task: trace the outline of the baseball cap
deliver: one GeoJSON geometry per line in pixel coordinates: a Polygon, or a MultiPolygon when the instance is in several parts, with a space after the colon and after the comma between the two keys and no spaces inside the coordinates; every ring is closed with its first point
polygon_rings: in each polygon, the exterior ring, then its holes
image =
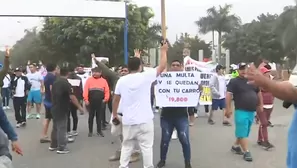
{"type": "Polygon", "coordinates": [[[266,74],[264,73],[270,72],[270,70],[264,67],[261,67],[260,69],[261,73],[266,74]]]}
{"type": "Polygon", "coordinates": [[[238,64],[238,69],[245,69],[247,65],[246,63],[242,62],[238,64]]]}
{"type": "Polygon", "coordinates": [[[20,72],[21,70],[22,69],[18,67],[16,68],[15,68],[14,72],[20,72]]]}

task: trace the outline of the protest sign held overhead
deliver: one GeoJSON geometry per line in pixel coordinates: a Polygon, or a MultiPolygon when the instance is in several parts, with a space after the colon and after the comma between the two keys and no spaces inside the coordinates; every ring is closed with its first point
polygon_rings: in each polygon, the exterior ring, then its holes
{"type": "Polygon", "coordinates": [[[216,64],[212,62],[204,62],[196,61],[188,56],[184,58],[184,65],[185,71],[198,72],[200,72],[199,75],[198,79],[203,87],[199,101],[199,104],[202,105],[211,105],[212,103],[212,99],[211,95],[210,84],[209,86],[210,79],[214,72],[215,72],[216,64]]]}
{"type": "Polygon", "coordinates": [[[168,72],[166,73],[162,73],[160,76],[157,80],[157,84],[155,88],[156,100],[156,105],[162,107],[192,107],[197,106],[197,102],[199,101],[199,93],[200,95],[199,86],[199,82],[200,84],[199,77],[200,73],[198,72],[168,72]]]}

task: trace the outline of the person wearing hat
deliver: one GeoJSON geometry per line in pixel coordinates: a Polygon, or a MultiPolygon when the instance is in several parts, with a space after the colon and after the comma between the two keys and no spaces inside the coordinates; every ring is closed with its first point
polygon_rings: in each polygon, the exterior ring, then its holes
{"type": "Polygon", "coordinates": [[[88,136],[91,137],[93,136],[93,121],[96,115],[97,130],[97,134],[103,137],[104,137],[104,135],[102,131],[102,105],[105,105],[108,101],[110,97],[110,89],[106,80],[101,76],[102,72],[100,68],[98,67],[97,67],[92,69],[92,77],[88,78],[86,81],[83,92],[83,96],[86,106],[88,106],[89,110],[89,118],[88,120],[89,132],[88,136]]]}
{"type": "MultiPolygon", "coordinates": [[[[226,79],[224,75],[225,67],[221,65],[217,65],[216,68],[216,74],[213,75],[210,80],[210,86],[212,97],[212,107],[209,115],[208,122],[208,123],[212,125],[216,123],[213,120],[213,112],[219,109],[219,108],[224,111],[226,107],[225,101],[226,91],[226,86],[227,84],[226,79]]],[[[231,125],[227,118],[226,118],[224,114],[223,125],[228,126],[230,126],[231,125]]]]}
{"type": "MultiPolygon", "coordinates": [[[[266,91],[265,89],[261,89],[262,96],[263,100],[263,112],[259,111],[257,111],[257,116],[260,121],[259,129],[258,134],[258,142],[256,142],[266,150],[268,150],[275,147],[269,142],[268,135],[268,131],[267,127],[269,126],[269,121],[273,108],[274,101],[274,97],[271,92],[266,91]]],[[[270,70],[264,67],[261,67],[260,70],[263,75],[268,78],[270,78],[270,70]]]]}
{"type": "Polygon", "coordinates": [[[26,110],[27,94],[30,89],[31,85],[27,77],[22,75],[22,72],[20,68],[16,68],[14,72],[15,72],[15,76],[11,82],[11,86],[13,98],[13,103],[15,114],[15,118],[17,122],[16,127],[18,128],[26,125],[26,110]]]}
{"type": "Polygon", "coordinates": [[[238,69],[239,77],[231,79],[227,86],[226,103],[226,115],[229,119],[232,113],[231,103],[233,97],[235,109],[234,115],[235,125],[235,132],[236,140],[231,149],[235,154],[242,155],[244,160],[250,162],[253,160],[250,152],[248,148],[248,140],[252,124],[253,124],[256,111],[262,112],[263,106],[262,95],[259,88],[255,86],[249,84],[247,79],[245,77],[247,70],[248,65],[244,63],[240,63],[238,67],[240,68],[238,69]]]}

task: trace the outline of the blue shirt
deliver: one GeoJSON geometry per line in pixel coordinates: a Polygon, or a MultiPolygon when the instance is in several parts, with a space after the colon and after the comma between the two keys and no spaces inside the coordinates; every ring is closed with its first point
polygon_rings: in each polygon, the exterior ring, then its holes
{"type": "Polygon", "coordinates": [[[8,120],[8,119],[2,107],[0,107],[0,126],[3,131],[7,134],[9,140],[14,141],[16,141],[18,138],[16,133],[12,126],[8,120]]]}
{"type": "Polygon", "coordinates": [[[291,125],[288,132],[288,146],[287,163],[287,168],[297,168],[297,106],[295,105],[294,104],[295,108],[295,112],[293,116],[293,121],[292,119],[291,125]]]}
{"type": "Polygon", "coordinates": [[[56,76],[55,75],[51,73],[47,73],[47,74],[44,78],[45,95],[45,97],[44,102],[47,103],[51,103],[51,89],[50,89],[54,82],[56,78],[56,76]]]}

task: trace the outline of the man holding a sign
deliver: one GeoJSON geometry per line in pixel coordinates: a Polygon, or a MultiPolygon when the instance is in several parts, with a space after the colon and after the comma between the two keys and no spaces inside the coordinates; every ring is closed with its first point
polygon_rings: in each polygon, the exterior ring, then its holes
{"type": "Polygon", "coordinates": [[[199,76],[199,72],[183,72],[183,65],[181,61],[175,60],[171,63],[170,72],[164,73],[158,78],[156,88],[156,105],[162,107],[161,118],[161,125],[162,131],[160,160],[156,167],[161,168],[165,167],[169,143],[174,129],[176,129],[178,136],[182,146],[185,164],[185,168],[191,168],[191,152],[189,136],[189,130],[188,107],[195,107],[199,99],[199,84],[197,80],[199,76]]]}

